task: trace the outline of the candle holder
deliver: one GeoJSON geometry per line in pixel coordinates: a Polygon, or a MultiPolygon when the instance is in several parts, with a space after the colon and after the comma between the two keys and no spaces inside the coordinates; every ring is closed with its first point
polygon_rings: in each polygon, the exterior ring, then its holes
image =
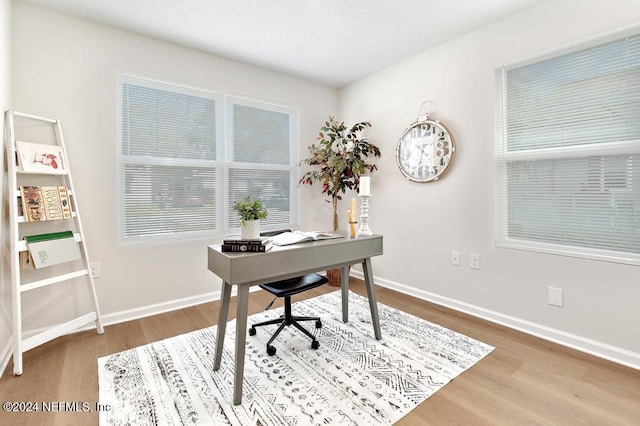
{"type": "Polygon", "coordinates": [[[361,212],[360,215],[361,223],[360,227],[358,231],[358,235],[373,235],[373,232],[369,228],[368,222],[369,220],[369,199],[372,195],[360,195],[361,203],[360,208],[361,212]]]}
{"type": "Polygon", "coordinates": [[[348,238],[352,239],[357,238],[358,234],[356,231],[356,229],[358,222],[356,221],[349,221],[349,229],[348,238]]]}

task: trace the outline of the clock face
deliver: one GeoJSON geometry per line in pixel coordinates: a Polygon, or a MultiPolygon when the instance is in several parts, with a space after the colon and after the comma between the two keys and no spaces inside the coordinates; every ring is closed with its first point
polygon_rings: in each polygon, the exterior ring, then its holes
{"type": "Polygon", "coordinates": [[[454,139],[447,129],[439,121],[425,120],[415,122],[407,128],[399,140],[396,150],[396,158],[398,166],[403,175],[412,181],[419,182],[428,182],[438,180],[446,171],[452,162],[455,151],[454,139]]]}

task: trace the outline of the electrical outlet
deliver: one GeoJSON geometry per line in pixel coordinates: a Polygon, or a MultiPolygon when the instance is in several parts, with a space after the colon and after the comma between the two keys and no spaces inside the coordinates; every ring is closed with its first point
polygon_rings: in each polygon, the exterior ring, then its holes
{"type": "Polygon", "coordinates": [[[563,290],[559,288],[549,287],[548,288],[548,303],[551,305],[559,307],[563,307],[563,290]]]}
{"type": "Polygon", "coordinates": [[[480,269],[480,256],[479,254],[471,253],[470,256],[470,265],[469,265],[471,269],[480,269]]]}
{"type": "Polygon", "coordinates": [[[89,266],[89,271],[92,277],[95,278],[99,278],[100,276],[100,262],[91,262],[89,266]]]}
{"type": "Polygon", "coordinates": [[[452,265],[460,266],[460,252],[458,251],[452,251],[451,254],[451,261],[452,265]]]}

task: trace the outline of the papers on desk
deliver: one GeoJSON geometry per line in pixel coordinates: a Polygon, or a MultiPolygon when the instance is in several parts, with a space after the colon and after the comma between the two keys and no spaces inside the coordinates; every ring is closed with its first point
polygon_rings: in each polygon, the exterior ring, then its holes
{"type": "Polygon", "coordinates": [[[279,246],[322,240],[326,239],[343,238],[342,234],[330,232],[326,232],[310,231],[306,232],[300,231],[294,231],[292,232],[285,232],[272,237],[271,240],[272,244],[279,246]]]}

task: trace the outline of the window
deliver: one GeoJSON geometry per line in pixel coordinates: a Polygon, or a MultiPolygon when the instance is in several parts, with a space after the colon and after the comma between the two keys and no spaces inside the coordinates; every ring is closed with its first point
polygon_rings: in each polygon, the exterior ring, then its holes
{"type": "Polygon", "coordinates": [[[640,35],[637,30],[619,34],[550,56],[503,67],[497,70],[496,157],[497,245],[640,265],[640,35]]]}
{"type": "Polygon", "coordinates": [[[295,109],[252,100],[231,97],[205,90],[157,81],[122,73],[120,77],[119,143],[120,195],[120,242],[125,244],[152,241],[192,239],[239,232],[239,219],[232,209],[233,202],[246,196],[260,197],[268,208],[269,216],[263,223],[266,229],[294,227],[296,218],[295,184],[296,180],[297,113],[295,109]]]}
{"type": "MultiPolygon", "coordinates": [[[[296,145],[291,142],[291,136],[295,131],[295,123],[291,111],[285,108],[277,108],[272,105],[268,107],[252,101],[235,98],[228,98],[229,111],[228,116],[230,132],[227,156],[229,196],[231,200],[239,200],[248,194],[254,197],[259,197],[264,201],[268,211],[268,218],[262,222],[265,227],[291,228],[294,221],[292,214],[297,173],[297,162],[295,158],[297,151],[296,145]]],[[[232,212],[232,204],[227,205],[230,229],[240,227],[240,218],[232,212]]]]}

